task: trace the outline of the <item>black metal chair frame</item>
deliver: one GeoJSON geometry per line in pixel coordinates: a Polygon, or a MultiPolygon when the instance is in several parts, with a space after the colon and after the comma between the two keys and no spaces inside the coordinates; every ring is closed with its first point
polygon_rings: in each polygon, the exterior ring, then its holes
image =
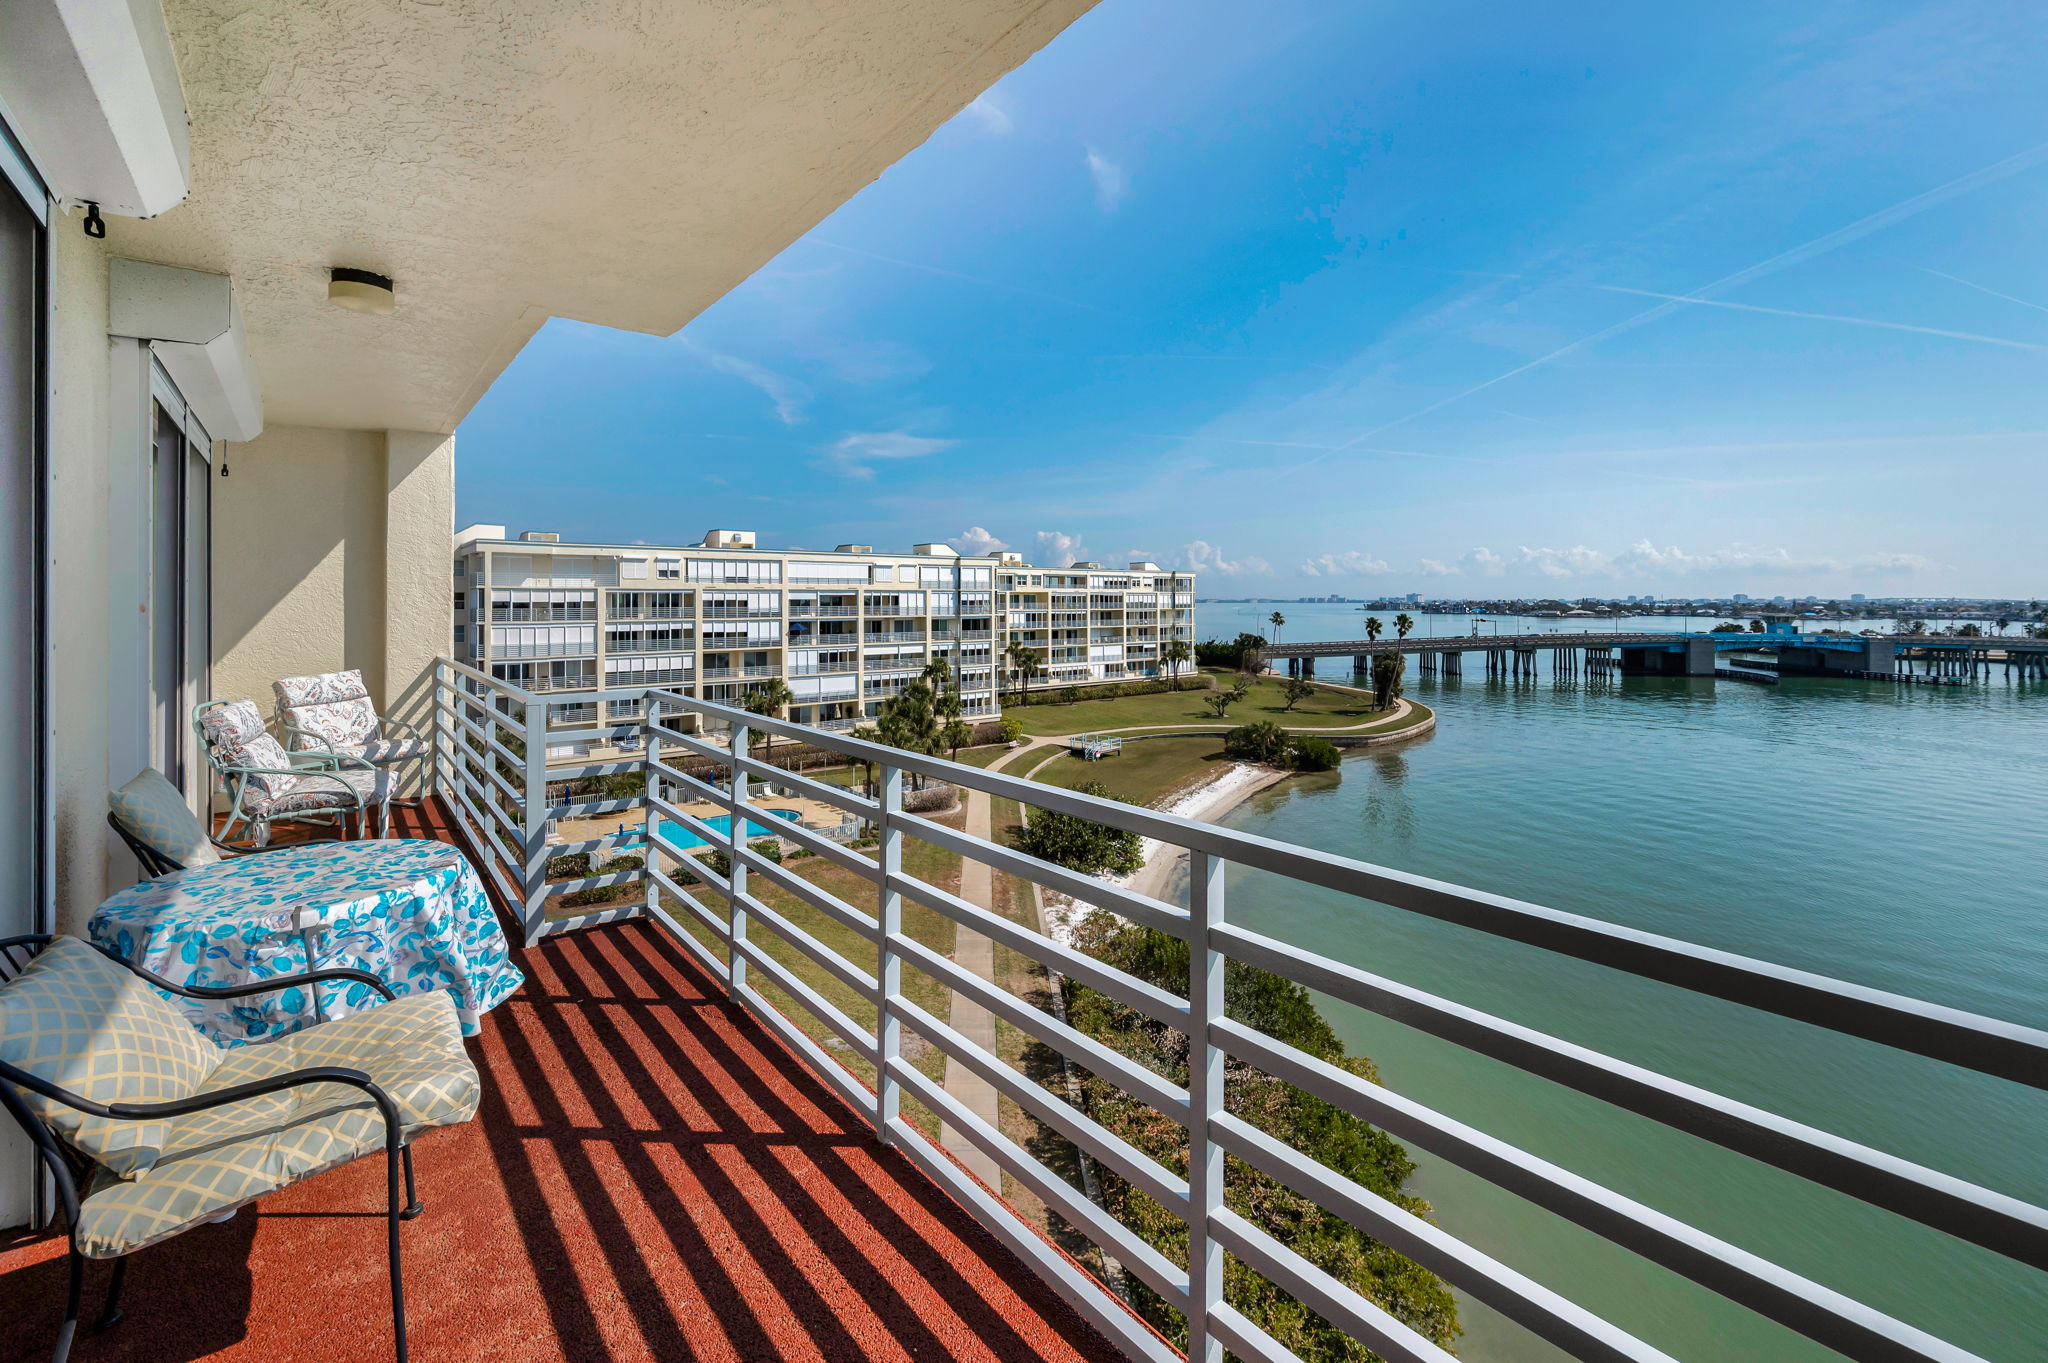
{"type": "MultiPolygon", "coordinates": [[[[388,1208],[387,1249],[397,1363],[408,1363],[399,1226],[424,1210],[415,1193],[412,1156],[394,1100],[363,1071],[337,1066],[308,1067],[191,1098],[159,1103],[97,1103],[0,1060],[0,1102],[31,1141],[52,1176],[67,1223],[69,1272],[65,1313],[51,1363],[66,1363],[76,1332],[81,1305],[85,1260],[75,1241],[80,1215],[79,1181],[92,1169],[91,1160],[63,1143],[23,1097],[17,1087],[94,1116],[126,1120],[148,1120],[180,1116],[307,1084],[336,1082],[363,1090],[376,1104],[385,1122],[388,1208]]],[[[383,981],[367,971],[338,967],[232,986],[186,986],[165,978],[94,943],[94,948],[151,985],[183,997],[203,999],[234,998],[317,982],[352,981],[368,984],[389,1001],[397,996],[383,981]]],[[[33,934],[0,939],[0,981],[16,975],[55,934],[33,934]]],[[[104,1307],[93,1328],[106,1331],[121,1321],[119,1301],[129,1255],[116,1257],[104,1307]]]]}

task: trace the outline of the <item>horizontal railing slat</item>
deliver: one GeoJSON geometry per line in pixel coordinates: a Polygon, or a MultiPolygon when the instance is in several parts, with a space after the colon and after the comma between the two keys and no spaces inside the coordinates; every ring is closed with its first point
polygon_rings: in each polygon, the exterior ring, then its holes
{"type": "Polygon", "coordinates": [[[896,995],[889,1000],[904,1021],[937,1047],[1037,1118],[1118,1172],[1177,1217],[1186,1219],[1190,1210],[1187,1183],[1079,1110],[1059,1099],[904,996],[896,995]]]}
{"type": "Polygon", "coordinates": [[[1235,1022],[1213,1023],[1212,1037],[1225,1051],[1414,1145],[1424,1149],[1854,1360],[1879,1363],[1939,1360],[1943,1363],[1984,1363],[1975,1356],[1812,1281],[1553,1164],[1235,1022]]]}
{"type": "Polygon", "coordinates": [[[1368,1190],[1234,1116],[1226,1114],[1211,1120],[1212,1135],[1229,1153],[1339,1216],[1369,1235],[1585,1363],[1673,1363],[1670,1358],[1500,1262],[1460,1242],[1424,1218],[1368,1190]]]}
{"type": "Polygon", "coordinates": [[[982,1006],[1088,1070],[1098,1073],[1185,1126],[1189,1121],[1187,1093],[1114,1050],[1022,1002],[915,940],[898,934],[889,940],[905,961],[982,1006]]]}
{"type": "Polygon", "coordinates": [[[1227,1208],[1214,1211],[1209,1220],[1210,1234],[1234,1255],[1390,1363],[1455,1363],[1454,1357],[1346,1285],[1227,1208]]]}
{"type": "Polygon", "coordinates": [[[1112,1254],[1177,1309],[1186,1303],[1187,1284],[1184,1270],[987,1123],[938,1084],[899,1057],[890,1063],[890,1075],[950,1126],[964,1134],[989,1157],[1045,1201],[1056,1207],[1063,1218],[1112,1254]]]}
{"type": "Polygon", "coordinates": [[[2048,1268],[2048,1210],[1651,1071],[1231,925],[1217,927],[1211,940],[1225,954],[1454,1043],[2035,1266],[2048,1268]]]}
{"type": "Polygon", "coordinates": [[[1164,1024],[1185,1032],[1190,1024],[1190,1011],[1184,999],[1116,970],[1079,951],[1059,943],[926,882],[900,874],[889,878],[889,887],[1042,964],[1051,967],[1164,1024]]]}

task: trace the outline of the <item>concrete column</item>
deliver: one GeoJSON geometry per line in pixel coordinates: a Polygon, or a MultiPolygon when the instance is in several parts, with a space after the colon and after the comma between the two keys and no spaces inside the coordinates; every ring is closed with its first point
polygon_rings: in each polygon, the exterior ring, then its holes
{"type": "Polygon", "coordinates": [[[1691,638],[1686,641],[1683,671],[1685,675],[1698,676],[1713,676],[1716,669],[1716,651],[1713,640],[1706,638],[1691,638]]]}

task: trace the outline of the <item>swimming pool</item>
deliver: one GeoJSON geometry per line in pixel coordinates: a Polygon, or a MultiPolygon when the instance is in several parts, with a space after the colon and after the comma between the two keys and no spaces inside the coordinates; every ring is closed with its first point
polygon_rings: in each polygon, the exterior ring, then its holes
{"type": "MultiPolygon", "coordinates": [[[[658,836],[669,846],[682,850],[694,850],[708,845],[692,830],[665,821],[657,824],[658,836]]],[[[732,814],[721,814],[703,817],[702,821],[722,838],[730,836],[732,814]]],[[[743,836],[748,840],[779,835],[769,827],[765,827],[749,819],[746,824],[743,836]]],[[[778,820],[794,822],[800,818],[800,811],[791,809],[772,809],[763,812],[778,820]]]]}

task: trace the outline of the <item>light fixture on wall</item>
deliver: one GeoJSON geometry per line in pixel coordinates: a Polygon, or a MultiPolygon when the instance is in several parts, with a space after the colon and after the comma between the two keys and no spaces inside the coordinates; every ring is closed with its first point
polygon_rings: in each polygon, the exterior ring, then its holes
{"type": "Polygon", "coordinates": [[[330,272],[327,298],[330,303],[348,310],[369,315],[389,315],[396,305],[393,282],[389,277],[368,271],[345,267],[334,267],[330,272]]]}

